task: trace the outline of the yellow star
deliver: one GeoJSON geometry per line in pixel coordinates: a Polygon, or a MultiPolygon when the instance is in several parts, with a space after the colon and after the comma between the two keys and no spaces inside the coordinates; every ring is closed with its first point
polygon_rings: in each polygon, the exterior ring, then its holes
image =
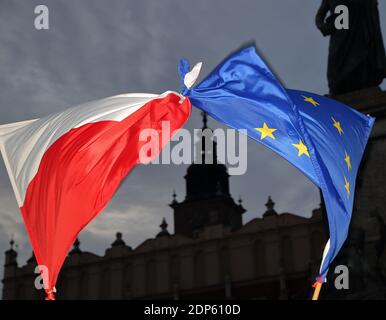
{"type": "Polygon", "coordinates": [[[340,122],[335,120],[333,117],[331,117],[333,121],[333,125],[338,131],[340,135],[343,135],[341,134],[345,132],[342,130],[340,122]]]}
{"type": "Polygon", "coordinates": [[[317,106],[319,106],[319,103],[312,98],[313,97],[301,96],[305,99],[303,100],[312,104],[312,105],[316,107],[317,106]]]}
{"type": "Polygon", "coordinates": [[[347,192],[347,195],[349,198],[350,194],[350,185],[345,176],[344,175],[345,185],[346,186],[344,186],[347,192]]]}
{"type": "Polygon", "coordinates": [[[300,138],[299,140],[299,144],[291,144],[294,146],[298,149],[298,156],[300,156],[304,154],[309,157],[310,157],[309,153],[308,152],[307,146],[303,144],[302,140],[300,138]]]}
{"type": "Polygon", "coordinates": [[[351,164],[350,157],[345,150],[345,157],[344,159],[347,164],[348,170],[352,169],[351,168],[351,164]]]}
{"type": "Polygon", "coordinates": [[[255,130],[259,131],[261,134],[260,140],[262,140],[267,137],[269,137],[275,140],[275,138],[273,134],[277,129],[273,128],[269,128],[265,122],[263,123],[263,128],[255,128],[255,130]]]}

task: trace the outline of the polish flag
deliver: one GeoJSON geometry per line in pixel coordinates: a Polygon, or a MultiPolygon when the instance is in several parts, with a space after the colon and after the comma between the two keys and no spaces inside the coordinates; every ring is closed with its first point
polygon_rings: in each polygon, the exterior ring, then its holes
{"type": "Polygon", "coordinates": [[[160,95],[148,94],[123,94],[87,103],[41,119],[15,123],[0,126],[0,143],[1,151],[33,248],[38,264],[46,267],[47,275],[42,277],[48,298],[54,298],[53,291],[61,267],[69,250],[79,233],[108,203],[124,178],[135,165],[139,163],[139,154],[142,146],[150,142],[138,139],[142,129],[153,129],[159,132],[158,153],[151,155],[152,160],[157,157],[163,146],[170,140],[173,133],[184,125],[191,112],[190,100],[174,92],[166,92],[160,95]],[[168,139],[162,138],[162,121],[169,121],[170,129],[168,139]]]}

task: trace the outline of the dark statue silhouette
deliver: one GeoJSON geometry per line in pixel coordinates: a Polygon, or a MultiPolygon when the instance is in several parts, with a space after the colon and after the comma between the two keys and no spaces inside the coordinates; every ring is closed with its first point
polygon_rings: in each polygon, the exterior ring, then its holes
{"type": "Polygon", "coordinates": [[[341,94],[365,88],[378,86],[386,76],[386,60],[379,19],[378,4],[377,0],[323,0],[316,16],[316,26],[321,31],[324,36],[330,36],[327,77],[331,95],[341,94]],[[346,5],[349,12],[349,29],[335,29],[335,19],[340,14],[335,14],[335,8],[339,5],[346,5]]]}

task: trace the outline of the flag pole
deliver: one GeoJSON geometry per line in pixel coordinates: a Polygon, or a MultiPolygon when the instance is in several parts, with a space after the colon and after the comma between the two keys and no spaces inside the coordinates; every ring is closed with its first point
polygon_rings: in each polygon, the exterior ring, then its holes
{"type": "MultiPolygon", "coordinates": [[[[321,273],[318,277],[315,282],[312,286],[314,288],[314,292],[312,298],[312,300],[318,300],[319,298],[319,296],[323,282],[323,275],[321,273]]],[[[322,270],[322,268],[323,264],[325,260],[327,254],[330,248],[330,239],[328,239],[328,240],[323,251],[322,261],[321,263],[320,270],[320,274],[322,270]]]]}
{"type": "Polygon", "coordinates": [[[312,298],[312,300],[318,300],[320,292],[322,286],[322,282],[317,281],[314,285],[313,288],[314,286],[314,292],[312,298]]]}
{"type": "Polygon", "coordinates": [[[56,300],[55,296],[56,290],[56,289],[54,286],[53,289],[50,289],[46,290],[46,295],[45,300],[56,300]]]}

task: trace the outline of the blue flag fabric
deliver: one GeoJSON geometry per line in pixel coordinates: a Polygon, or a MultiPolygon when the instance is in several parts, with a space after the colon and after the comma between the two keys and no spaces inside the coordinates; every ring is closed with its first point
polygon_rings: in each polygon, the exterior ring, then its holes
{"type": "MultiPolygon", "coordinates": [[[[261,143],[287,160],[301,171],[317,186],[322,190],[328,217],[330,236],[323,254],[319,277],[325,279],[329,266],[346,240],[352,213],[356,176],[362,156],[374,122],[374,118],[362,114],[337,101],[308,92],[285,89],[258,55],[254,47],[249,47],[236,52],[217,67],[198,85],[189,89],[184,87],[182,93],[191,100],[192,104],[220,122],[238,130],[246,128],[249,137],[261,143]]],[[[189,69],[188,61],[182,58],[179,69],[182,80],[189,69]]]]}

